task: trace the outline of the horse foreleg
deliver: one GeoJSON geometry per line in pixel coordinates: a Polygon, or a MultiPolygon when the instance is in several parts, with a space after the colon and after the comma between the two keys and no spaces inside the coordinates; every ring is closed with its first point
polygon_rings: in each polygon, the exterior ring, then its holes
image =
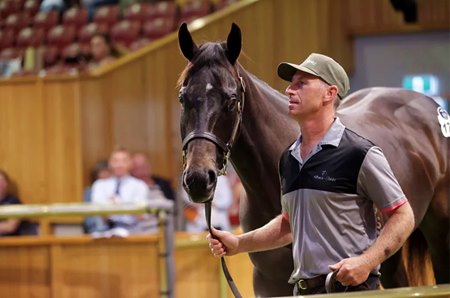
{"type": "Polygon", "coordinates": [[[292,296],[294,288],[294,286],[287,283],[286,278],[282,278],[276,279],[272,276],[268,277],[260,271],[255,267],[253,271],[253,284],[254,292],[256,297],[260,297],[283,296],[292,296]]]}
{"type": "Polygon", "coordinates": [[[384,288],[389,288],[404,287],[409,285],[405,266],[403,262],[402,255],[402,251],[400,250],[388,259],[382,263],[380,271],[381,271],[381,278],[380,276],[381,283],[384,288]]]}
{"type": "Polygon", "coordinates": [[[431,255],[431,260],[436,284],[450,283],[450,245],[449,218],[443,218],[439,219],[435,216],[432,218],[427,218],[426,223],[428,220],[432,221],[432,225],[427,225],[427,232],[424,231],[424,235],[427,241],[429,250],[431,255]]]}

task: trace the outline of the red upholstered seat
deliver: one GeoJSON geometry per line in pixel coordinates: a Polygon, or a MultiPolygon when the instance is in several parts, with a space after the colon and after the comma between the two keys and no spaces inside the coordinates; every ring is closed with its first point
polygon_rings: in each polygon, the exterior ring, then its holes
{"type": "Polygon", "coordinates": [[[142,30],[142,35],[150,40],[153,40],[161,37],[170,33],[174,31],[175,27],[176,24],[174,19],[170,18],[159,17],[159,18],[152,19],[144,22],[142,30]]]}
{"type": "Polygon", "coordinates": [[[23,10],[28,16],[33,17],[36,15],[39,10],[40,6],[40,1],[38,0],[26,0],[24,4],[23,10]]]}
{"type": "Polygon", "coordinates": [[[117,22],[118,22],[119,18],[119,9],[117,5],[106,5],[100,7],[96,9],[94,16],[94,22],[98,24],[106,24],[109,26],[111,26],[117,22]]]}
{"type": "Polygon", "coordinates": [[[195,19],[208,15],[212,10],[211,2],[208,0],[190,0],[183,4],[180,8],[180,23],[185,22],[189,22],[195,19]]]}
{"type": "Polygon", "coordinates": [[[137,21],[123,20],[114,25],[111,30],[111,38],[114,43],[122,45],[128,48],[132,42],[138,39],[140,34],[140,25],[137,21]]]}
{"type": "Polygon", "coordinates": [[[21,11],[22,1],[4,0],[2,1],[0,1],[0,19],[5,19],[11,14],[19,13],[21,11]]]}
{"type": "Polygon", "coordinates": [[[51,28],[47,34],[47,44],[50,46],[55,46],[61,49],[66,46],[70,44],[75,40],[76,32],[75,28],[72,26],[58,25],[52,28],[51,28]]]}
{"type": "Polygon", "coordinates": [[[10,14],[6,19],[4,24],[4,28],[12,30],[16,35],[22,29],[28,26],[28,19],[26,15],[21,13],[17,13],[13,14],[10,14]]]}
{"type": "Polygon", "coordinates": [[[44,36],[44,32],[42,28],[32,28],[29,27],[22,29],[19,33],[16,39],[16,47],[21,48],[33,47],[37,47],[43,44],[45,35],[44,36]]]}
{"type": "Polygon", "coordinates": [[[39,12],[34,16],[33,21],[33,27],[36,28],[41,28],[46,32],[51,28],[55,26],[59,23],[59,16],[57,11],[49,11],[47,12],[39,12]]]}
{"type": "Polygon", "coordinates": [[[74,7],[71,8],[64,12],[62,23],[65,25],[70,25],[79,28],[87,24],[88,22],[88,12],[86,8],[74,7]]]}
{"type": "Polygon", "coordinates": [[[0,30],[0,50],[12,47],[14,44],[14,31],[10,29],[2,29],[4,30],[0,30]]]}
{"type": "Polygon", "coordinates": [[[176,18],[177,16],[177,6],[175,2],[173,1],[161,1],[151,4],[152,8],[148,10],[145,10],[146,16],[148,18],[156,18],[161,17],[172,18],[176,18]]]}

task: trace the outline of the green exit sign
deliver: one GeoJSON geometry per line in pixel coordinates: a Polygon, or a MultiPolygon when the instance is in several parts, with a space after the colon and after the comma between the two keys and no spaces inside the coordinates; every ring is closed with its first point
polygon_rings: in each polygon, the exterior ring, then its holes
{"type": "Polygon", "coordinates": [[[418,92],[422,93],[429,96],[435,96],[439,94],[439,81],[437,77],[433,75],[425,74],[420,75],[409,75],[404,77],[402,85],[404,89],[412,90],[418,92]]]}

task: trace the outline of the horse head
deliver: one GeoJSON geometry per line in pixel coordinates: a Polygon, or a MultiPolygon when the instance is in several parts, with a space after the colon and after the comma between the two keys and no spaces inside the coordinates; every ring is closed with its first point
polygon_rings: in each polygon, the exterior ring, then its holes
{"type": "Polygon", "coordinates": [[[212,200],[218,175],[224,174],[230,151],[237,137],[242,117],[244,98],[244,84],[239,74],[236,62],[241,50],[241,32],[238,26],[233,24],[226,42],[220,43],[207,43],[197,46],[193,40],[186,24],[181,24],[178,34],[179,44],[182,53],[189,62],[179,80],[179,97],[181,108],[180,128],[181,132],[183,152],[183,165],[182,184],[192,201],[199,203],[204,203],[212,200]]]}

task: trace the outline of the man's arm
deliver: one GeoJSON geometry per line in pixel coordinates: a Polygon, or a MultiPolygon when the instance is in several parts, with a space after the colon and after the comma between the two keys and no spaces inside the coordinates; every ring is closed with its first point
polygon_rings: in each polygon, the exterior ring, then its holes
{"type": "Polygon", "coordinates": [[[279,215],[262,227],[238,236],[226,231],[213,230],[213,234],[218,239],[213,239],[209,234],[208,237],[209,245],[214,256],[219,257],[226,255],[230,256],[238,253],[247,252],[253,252],[273,249],[284,246],[292,242],[292,236],[290,228],[289,220],[287,212],[279,215]]]}
{"type": "Polygon", "coordinates": [[[8,220],[4,220],[0,221],[0,235],[4,235],[13,233],[17,230],[18,226],[19,228],[20,220],[14,219],[6,219],[8,220]]]}
{"type": "Polygon", "coordinates": [[[414,227],[414,216],[408,201],[388,214],[390,216],[381,231],[379,236],[372,246],[367,249],[362,255],[355,257],[345,259],[328,267],[334,271],[338,270],[335,278],[344,285],[358,285],[364,282],[368,277],[371,271],[401,248],[407,238],[411,233],[414,227]]]}

